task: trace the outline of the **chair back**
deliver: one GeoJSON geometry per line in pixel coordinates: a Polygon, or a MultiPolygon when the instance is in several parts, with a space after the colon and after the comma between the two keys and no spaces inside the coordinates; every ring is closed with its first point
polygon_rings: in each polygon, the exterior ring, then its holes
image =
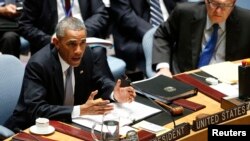
{"type": "Polygon", "coordinates": [[[153,71],[152,66],[152,56],[153,40],[154,34],[157,28],[158,27],[154,27],[152,28],[145,33],[142,40],[142,44],[145,57],[146,63],[146,74],[148,78],[149,78],[155,75],[155,73],[157,72],[153,71]]]}
{"type": "Polygon", "coordinates": [[[0,125],[1,125],[9,118],[13,111],[16,105],[20,94],[21,88],[22,83],[24,74],[24,64],[17,58],[11,55],[3,54],[5,55],[0,55],[0,116],[0,125]]]}
{"type": "Polygon", "coordinates": [[[237,6],[250,10],[250,1],[248,0],[237,0],[236,3],[237,6]]]}
{"type": "MultiPolygon", "coordinates": [[[[125,61],[115,56],[108,53],[107,54],[107,59],[108,65],[115,80],[122,78],[122,77],[125,73],[126,68],[126,64],[125,61]]],[[[108,40],[103,39],[94,37],[88,37],[86,42],[90,48],[103,47],[106,49],[110,49],[106,51],[110,52],[109,51],[109,50],[113,49],[113,42],[112,42],[108,40]]]]}

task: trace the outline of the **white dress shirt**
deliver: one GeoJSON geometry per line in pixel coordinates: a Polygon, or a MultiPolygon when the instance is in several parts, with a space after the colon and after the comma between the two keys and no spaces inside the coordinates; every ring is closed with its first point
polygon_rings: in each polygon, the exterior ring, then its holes
{"type": "MultiPolygon", "coordinates": [[[[80,10],[79,1],[77,0],[71,0],[72,14],[73,16],[81,20],[82,21],[83,21],[80,10]],[[72,4],[73,2],[73,6],[72,4]]],[[[66,15],[64,10],[65,4],[64,5],[65,0],[57,0],[57,4],[58,16],[58,22],[63,19],[66,15]]]]}
{"type": "Polygon", "coordinates": [[[165,5],[163,1],[164,0],[159,0],[160,5],[163,16],[164,21],[166,21],[169,16],[169,14],[165,5]]]}
{"type": "MultiPolygon", "coordinates": [[[[58,52],[59,60],[61,64],[63,75],[64,86],[65,88],[66,78],[67,72],[66,74],[68,67],[69,69],[69,64],[66,63],[62,58],[58,52]]],[[[73,112],[72,110],[71,116],[72,118],[79,117],[80,115],[80,105],[75,105],[73,108],[73,112]]],[[[72,78],[73,92],[74,94],[75,88],[75,79],[74,70],[74,66],[72,69],[72,78]]]]}
{"type": "MultiPolygon", "coordinates": [[[[219,63],[220,62],[224,62],[225,60],[225,47],[226,37],[225,22],[221,23],[219,23],[218,37],[216,45],[213,56],[212,57],[209,64],[219,63]]],[[[202,52],[205,47],[208,41],[209,40],[212,33],[212,26],[213,26],[211,22],[207,16],[206,28],[205,26],[205,28],[203,36],[202,47],[202,52]]]]}

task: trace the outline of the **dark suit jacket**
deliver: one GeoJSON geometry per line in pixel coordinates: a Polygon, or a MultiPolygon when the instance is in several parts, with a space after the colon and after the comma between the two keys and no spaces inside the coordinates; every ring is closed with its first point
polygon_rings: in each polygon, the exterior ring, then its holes
{"type": "MultiPolygon", "coordinates": [[[[132,70],[136,67],[136,63],[141,60],[144,60],[144,55],[141,42],[144,35],[152,26],[149,21],[150,21],[150,10],[149,1],[147,0],[110,0],[111,4],[110,10],[112,18],[114,19],[114,26],[113,33],[116,56],[123,59],[127,64],[127,68],[132,70]]],[[[175,6],[176,2],[182,1],[184,0],[164,0],[164,3],[167,8],[168,12],[170,13],[175,6]]]]}
{"type": "MultiPolygon", "coordinates": [[[[55,34],[55,28],[57,24],[58,20],[57,4],[56,0],[24,0],[24,7],[23,12],[19,21],[20,25],[20,32],[22,36],[29,40],[31,44],[31,52],[33,53],[43,47],[50,42],[51,35],[55,34]]],[[[87,37],[101,37],[105,36],[105,32],[108,25],[108,21],[109,16],[107,11],[102,1],[103,0],[75,0],[75,2],[79,2],[82,18],[87,28],[87,37]]]]}
{"type": "MultiPolygon", "coordinates": [[[[71,114],[74,106],[62,106],[64,101],[64,93],[63,74],[57,51],[54,47],[48,45],[32,56],[29,61],[26,67],[23,83],[21,94],[13,115],[5,124],[9,129],[15,130],[15,128],[24,129],[34,124],[36,118],[41,117],[45,117],[50,119],[63,121],[66,122],[71,122],[71,114]]],[[[89,48],[86,48],[84,56],[80,65],[74,68],[75,80],[75,91],[74,98],[75,96],[74,104],[79,105],[85,103],[90,94],[94,90],[98,90],[98,94],[97,97],[101,97],[104,99],[110,99],[110,95],[113,90],[114,84],[112,75],[109,70],[104,70],[109,68],[105,67],[101,69],[97,66],[98,62],[93,61],[100,56],[94,56],[89,48]]],[[[104,59],[104,66],[107,65],[106,59],[104,59]]]]}
{"type": "MultiPolygon", "coordinates": [[[[181,4],[177,5],[175,11],[174,9],[168,21],[161,25],[156,32],[155,35],[153,51],[153,69],[159,62],[169,62],[173,73],[177,73],[191,70],[196,69],[199,60],[199,56],[201,51],[201,47],[203,34],[206,23],[206,18],[207,14],[205,4],[201,3],[195,4],[188,3],[186,4],[181,4]]],[[[226,22],[226,44],[225,61],[231,61],[245,58],[250,57],[250,11],[240,8],[236,6],[228,18],[226,22]]]]}

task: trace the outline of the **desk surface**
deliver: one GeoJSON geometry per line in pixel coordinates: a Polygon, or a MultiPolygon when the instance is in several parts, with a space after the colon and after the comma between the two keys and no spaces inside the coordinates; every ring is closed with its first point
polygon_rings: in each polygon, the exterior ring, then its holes
{"type": "MultiPolygon", "coordinates": [[[[207,105],[206,106],[206,108],[190,114],[184,117],[177,120],[176,119],[176,123],[177,125],[184,122],[189,122],[191,125],[196,116],[202,113],[211,114],[213,114],[219,112],[223,110],[224,109],[220,108],[220,103],[200,93],[199,93],[195,96],[187,99],[189,100],[198,103],[207,105]]],[[[182,141],[193,141],[203,139],[201,140],[206,141],[207,139],[207,129],[202,129],[204,130],[197,131],[195,132],[191,130],[191,133],[188,135],[178,140],[182,141]]],[[[59,132],[56,132],[52,134],[44,137],[56,140],[65,141],[79,141],[81,140],[74,137],[69,136],[59,132]]],[[[248,111],[247,115],[242,116],[223,123],[221,124],[250,124],[250,111],[248,111]]],[[[164,126],[168,128],[173,128],[173,123],[170,123],[166,125],[164,126]]],[[[26,129],[25,132],[29,132],[29,129],[26,129]]],[[[5,141],[7,141],[11,140],[11,138],[10,138],[5,141]]]]}
{"type": "MultiPolygon", "coordinates": [[[[201,93],[198,93],[197,95],[190,98],[188,98],[188,100],[201,104],[206,105],[206,108],[200,110],[192,113],[175,121],[177,125],[184,122],[189,122],[191,125],[193,122],[193,120],[195,120],[197,115],[202,114],[212,114],[223,111],[224,110],[220,107],[221,105],[220,103],[201,93]]],[[[192,141],[201,140],[206,141],[207,139],[207,129],[202,129],[204,130],[195,131],[197,132],[191,130],[191,133],[188,135],[178,140],[182,141],[192,141]]],[[[230,120],[226,122],[220,123],[223,124],[243,124],[250,125],[250,111],[248,111],[246,115],[230,120]]],[[[80,140],[74,137],[69,136],[59,132],[56,132],[52,134],[44,137],[56,140],[65,141],[76,141],[80,140]]],[[[164,126],[168,128],[173,128],[173,123],[169,123],[164,126]]],[[[29,129],[26,129],[25,132],[29,132],[29,129]]],[[[10,138],[6,140],[8,141],[12,139],[10,138]]],[[[197,70],[193,71],[191,72],[196,72],[197,70]]]]}
{"type": "MultiPolygon", "coordinates": [[[[185,122],[189,122],[191,125],[194,119],[195,121],[196,116],[203,113],[208,114],[213,114],[224,110],[220,107],[220,103],[214,100],[203,94],[199,93],[197,94],[199,95],[189,98],[188,99],[188,100],[201,104],[205,104],[206,106],[206,108],[190,114],[180,119],[176,120],[176,124],[179,124],[185,122]]],[[[191,130],[191,133],[188,135],[178,140],[185,141],[194,141],[202,139],[204,141],[208,140],[207,139],[207,128],[196,132],[191,130]]],[[[226,122],[220,123],[223,124],[246,124],[250,125],[250,111],[248,111],[246,115],[230,120],[226,122]]],[[[170,128],[172,128],[174,124],[170,123],[165,126],[165,127],[170,128]]]]}

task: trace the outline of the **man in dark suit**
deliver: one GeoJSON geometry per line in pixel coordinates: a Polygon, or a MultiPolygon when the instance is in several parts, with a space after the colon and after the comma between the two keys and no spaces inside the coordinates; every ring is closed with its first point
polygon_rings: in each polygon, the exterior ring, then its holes
{"type": "MultiPolygon", "coordinates": [[[[128,71],[136,71],[137,68],[141,71],[145,71],[145,59],[142,47],[142,39],[144,35],[147,31],[153,27],[150,22],[150,9],[149,0],[110,0],[111,4],[110,8],[112,17],[114,20],[113,32],[114,44],[116,56],[122,59],[126,62],[128,71]]],[[[165,7],[166,13],[170,13],[175,6],[176,2],[184,1],[182,0],[163,0],[163,1],[165,7]]]]}
{"type": "MultiPolygon", "coordinates": [[[[2,52],[4,54],[10,54],[15,56],[18,58],[19,58],[20,52],[20,37],[15,31],[11,31],[14,29],[0,29],[0,52],[2,52]]],[[[9,0],[0,0],[0,24],[4,24],[1,22],[10,21],[17,22],[16,19],[20,14],[16,9],[16,7],[15,2],[13,2],[9,0]]],[[[7,24],[9,24],[8,22],[7,24]]]]}
{"type": "Polygon", "coordinates": [[[167,21],[159,27],[154,36],[153,57],[152,64],[153,62],[153,68],[160,72],[157,73],[169,76],[176,73],[192,70],[197,68],[201,57],[200,56],[205,49],[205,46],[209,39],[214,24],[218,24],[219,26],[217,43],[214,50],[209,64],[211,64],[226,61],[232,61],[250,57],[250,25],[250,11],[236,6],[235,5],[236,0],[205,0],[205,2],[197,3],[186,3],[177,5],[167,21]]]}
{"type": "Polygon", "coordinates": [[[56,37],[53,37],[53,43],[44,47],[31,57],[26,67],[21,94],[18,103],[12,116],[5,124],[5,126],[13,130],[20,129],[24,129],[34,124],[37,117],[42,117],[67,122],[71,122],[72,118],[82,115],[88,115],[103,114],[112,110],[113,108],[109,103],[113,101],[124,103],[125,102],[132,102],[136,95],[134,90],[131,86],[125,87],[120,87],[121,82],[119,79],[115,85],[115,83],[108,67],[103,67],[101,70],[99,65],[108,66],[107,61],[102,61],[106,64],[100,64],[93,59],[96,57],[92,52],[90,48],[86,46],[86,38],[87,34],[85,26],[78,18],[69,17],[60,21],[56,29],[56,37]],[[67,80],[66,72],[69,67],[74,67],[71,71],[73,77],[71,79],[73,86],[72,94],[68,93],[66,85],[67,85],[67,80]],[[70,97],[73,99],[67,98],[65,97],[70,97]],[[69,100],[72,102],[65,102],[69,100]]]}
{"type": "MultiPolygon", "coordinates": [[[[25,0],[23,5],[24,5],[23,13],[19,21],[20,25],[20,34],[30,42],[31,46],[30,50],[31,50],[32,55],[47,44],[50,43],[52,35],[55,33],[55,29],[56,25],[63,17],[67,16],[67,13],[64,13],[65,9],[65,5],[64,0],[25,0]]],[[[84,21],[87,28],[88,37],[97,37],[101,38],[106,36],[106,32],[108,25],[108,17],[109,19],[108,13],[102,1],[103,0],[73,0],[70,5],[71,9],[71,15],[80,19],[84,21]]]]}

